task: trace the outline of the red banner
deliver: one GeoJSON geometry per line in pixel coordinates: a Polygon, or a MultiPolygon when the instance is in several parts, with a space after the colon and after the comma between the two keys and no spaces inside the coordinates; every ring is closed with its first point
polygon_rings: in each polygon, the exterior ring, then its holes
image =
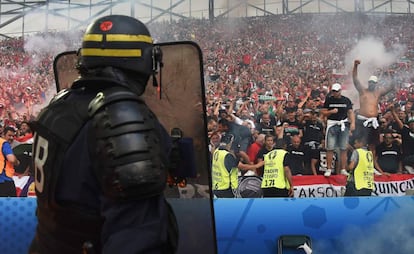
{"type": "MultiPolygon", "coordinates": [[[[342,197],[345,191],[346,181],[346,176],[342,175],[335,175],[328,177],[321,175],[316,176],[293,176],[294,192],[294,197],[342,197]]],[[[414,174],[393,174],[389,176],[383,175],[374,177],[375,183],[375,189],[372,194],[372,196],[404,196],[407,189],[414,189],[414,174]]],[[[179,195],[183,198],[189,198],[193,197],[195,191],[207,194],[208,187],[199,185],[193,186],[190,184],[181,189],[185,191],[179,195]]],[[[28,182],[29,177],[14,177],[16,188],[19,194],[23,188],[24,190],[28,182]]],[[[242,184],[238,184],[240,188],[244,187],[248,189],[253,187],[253,190],[260,190],[261,178],[257,177],[247,177],[256,181],[250,182],[248,187],[242,184]]],[[[34,185],[32,182],[27,194],[28,197],[35,197],[34,189],[34,185]]]]}
{"type": "MultiPolygon", "coordinates": [[[[293,176],[293,180],[295,197],[339,197],[344,195],[346,183],[346,176],[340,175],[336,175],[328,177],[321,175],[316,176],[293,176]]],[[[414,174],[393,174],[389,176],[383,175],[374,177],[375,183],[375,189],[372,194],[372,196],[404,196],[407,189],[414,189],[414,174]]]]}

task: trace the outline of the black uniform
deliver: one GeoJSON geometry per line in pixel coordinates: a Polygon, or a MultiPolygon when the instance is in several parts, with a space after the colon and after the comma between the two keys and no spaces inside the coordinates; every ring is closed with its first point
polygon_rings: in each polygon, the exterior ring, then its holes
{"type": "MultiPolygon", "coordinates": [[[[99,47],[93,44],[99,39],[113,37],[103,44],[107,47],[137,47],[145,53],[146,48],[152,51],[148,38],[149,33],[143,24],[130,17],[115,15],[99,19],[96,23],[87,30],[81,53],[81,68],[91,68],[90,72],[86,70],[80,70],[82,78],[75,82],[70,89],[62,90],[40,114],[32,126],[36,134],[33,146],[36,181],[37,209],[38,224],[35,237],[30,248],[30,253],[82,253],[83,247],[87,253],[172,253],[176,246],[175,218],[163,195],[166,182],[169,138],[155,116],[139,96],[144,90],[149,75],[142,77],[123,71],[129,66],[121,66],[126,63],[139,70],[142,66],[132,66],[132,62],[143,64],[139,57],[122,61],[118,58],[106,58],[106,52],[93,49],[88,53],[87,49],[99,47]],[[102,54],[105,58],[88,58],[94,54],[102,54]],[[124,42],[112,42],[125,38],[129,39],[124,42]],[[127,38],[124,34],[139,34],[127,38]],[[145,42],[133,42],[144,38],[145,42]]],[[[149,66],[153,64],[143,62],[149,66]]]]}
{"type": "Polygon", "coordinates": [[[121,243],[129,246],[130,253],[155,251],[156,247],[163,244],[167,247],[168,210],[162,193],[165,185],[166,165],[165,151],[161,151],[158,145],[161,141],[162,132],[155,117],[135,94],[122,87],[109,88],[103,91],[102,95],[106,103],[98,104],[95,98],[97,91],[81,86],[61,93],[40,115],[34,126],[37,133],[34,144],[34,156],[36,168],[36,190],[38,203],[37,214],[39,222],[32,248],[43,253],[80,253],[82,246],[85,242],[91,242],[97,252],[118,253],[121,243]],[[156,238],[161,242],[153,242],[156,238]]]}

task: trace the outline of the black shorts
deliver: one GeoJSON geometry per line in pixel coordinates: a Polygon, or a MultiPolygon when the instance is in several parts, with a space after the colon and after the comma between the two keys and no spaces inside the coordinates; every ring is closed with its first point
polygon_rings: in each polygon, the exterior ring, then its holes
{"type": "Polygon", "coordinates": [[[380,143],[379,139],[380,135],[379,127],[375,129],[375,127],[374,129],[370,123],[366,128],[363,124],[366,121],[356,118],[355,129],[355,130],[352,135],[351,140],[351,145],[353,145],[353,141],[354,141],[356,137],[362,138],[366,138],[365,139],[367,145],[372,145],[376,146],[380,143]]]}
{"type": "Polygon", "coordinates": [[[355,186],[355,182],[347,182],[346,189],[344,196],[371,196],[372,190],[370,189],[363,188],[359,190],[357,190],[355,186]]]}

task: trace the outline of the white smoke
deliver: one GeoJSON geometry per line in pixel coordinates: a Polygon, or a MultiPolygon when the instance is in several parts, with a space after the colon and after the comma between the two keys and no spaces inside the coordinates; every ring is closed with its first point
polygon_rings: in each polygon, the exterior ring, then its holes
{"type": "Polygon", "coordinates": [[[27,53],[37,55],[46,55],[48,54],[55,55],[59,52],[61,52],[65,50],[66,46],[65,46],[63,38],[52,36],[48,34],[43,34],[45,35],[36,35],[28,37],[25,42],[24,49],[27,53]]]}
{"type": "Polygon", "coordinates": [[[63,33],[44,33],[30,36],[25,38],[24,50],[29,54],[43,56],[50,55],[54,56],[62,52],[70,50],[77,50],[79,47],[79,43],[81,36],[81,31],[70,31],[63,33]]]}
{"type": "MultiPolygon", "coordinates": [[[[384,44],[383,41],[378,38],[370,37],[365,37],[356,42],[356,44],[345,56],[345,63],[348,69],[344,72],[352,73],[354,60],[359,60],[362,62],[358,67],[358,78],[360,81],[362,86],[367,87],[368,80],[371,75],[378,75],[377,71],[381,69],[385,69],[394,63],[396,63],[405,53],[407,49],[405,45],[399,44],[393,44],[391,48],[387,48],[384,44]]],[[[347,88],[347,90],[342,93],[354,102],[354,109],[359,109],[359,94],[353,85],[347,88]]]]}
{"type": "MultiPolygon", "coordinates": [[[[24,44],[24,51],[29,57],[27,63],[15,71],[24,74],[30,72],[26,75],[33,75],[33,73],[39,70],[44,71],[52,70],[52,62],[55,56],[63,52],[73,50],[77,50],[80,46],[82,31],[78,30],[79,31],[72,31],[52,33],[40,33],[28,36],[25,37],[24,44]],[[45,64],[50,64],[50,66],[45,66],[45,64]]],[[[50,99],[56,94],[54,80],[50,78],[46,78],[41,81],[45,83],[42,85],[48,84],[48,89],[45,95],[46,99],[43,105],[38,104],[31,106],[34,114],[49,103],[50,99]]],[[[39,84],[30,84],[31,88],[39,86],[39,84]]],[[[48,75],[52,72],[44,73],[41,75],[48,75]]]]}
{"type": "Polygon", "coordinates": [[[320,240],[314,241],[312,249],[318,253],[356,254],[390,254],[388,253],[398,254],[413,253],[414,247],[414,242],[412,238],[414,234],[414,224],[412,217],[414,210],[413,202],[407,202],[410,204],[405,204],[395,210],[386,212],[383,216],[375,219],[376,223],[368,225],[362,225],[350,224],[339,233],[335,231],[330,240],[320,240]]]}
{"type": "Polygon", "coordinates": [[[388,67],[392,64],[397,62],[400,57],[403,56],[407,49],[405,45],[399,44],[393,44],[392,47],[387,49],[383,42],[380,39],[372,37],[367,37],[358,41],[352,49],[345,57],[345,62],[350,68],[352,71],[354,60],[357,59],[362,62],[358,68],[358,76],[362,84],[362,85],[366,85],[368,79],[371,75],[375,75],[376,70],[388,67]]]}
{"type": "Polygon", "coordinates": [[[414,249],[414,243],[412,239],[414,231],[414,224],[412,221],[412,217],[413,207],[410,208],[406,207],[397,209],[395,213],[387,213],[379,223],[369,227],[359,227],[355,226],[347,229],[340,238],[344,243],[350,243],[345,246],[347,250],[343,253],[362,254],[371,254],[406,253],[412,253],[414,249]]]}

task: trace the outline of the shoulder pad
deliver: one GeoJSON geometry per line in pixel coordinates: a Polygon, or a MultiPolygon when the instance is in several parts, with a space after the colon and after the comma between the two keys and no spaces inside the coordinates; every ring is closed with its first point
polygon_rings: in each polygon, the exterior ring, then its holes
{"type": "Polygon", "coordinates": [[[162,139],[160,131],[160,124],[155,116],[144,102],[134,93],[118,89],[108,89],[96,96],[89,106],[89,113],[91,117],[91,136],[95,142],[90,148],[96,161],[94,170],[105,194],[111,198],[120,199],[137,199],[160,194],[164,190],[166,183],[166,167],[167,159],[162,148],[162,139]]]}
{"type": "Polygon", "coordinates": [[[69,89],[64,89],[60,91],[52,98],[53,99],[49,102],[52,103],[53,103],[59,100],[63,99],[69,95],[70,91],[69,89]]]}
{"type": "Polygon", "coordinates": [[[31,122],[31,126],[35,132],[41,133],[45,137],[58,139],[66,144],[70,144],[84,124],[85,124],[89,117],[87,113],[87,108],[91,98],[87,98],[80,100],[69,100],[67,99],[74,90],[70,89],[65,89],[61,91],[51,100],[50,104],[39,113],[36,120],[31,122]]]}
{"type": "Polygon", "coordinates": [[[140,97],[131,91],[124,88],[116,87],[112,87],[114,88],[110,88],[98,93],[95,97],[90,103],[88,108],[89,116],[93,116],[97,111],[106,105],[119,101],[133,100],[138,101],[143,101],[139,98],[140,97]]]}

